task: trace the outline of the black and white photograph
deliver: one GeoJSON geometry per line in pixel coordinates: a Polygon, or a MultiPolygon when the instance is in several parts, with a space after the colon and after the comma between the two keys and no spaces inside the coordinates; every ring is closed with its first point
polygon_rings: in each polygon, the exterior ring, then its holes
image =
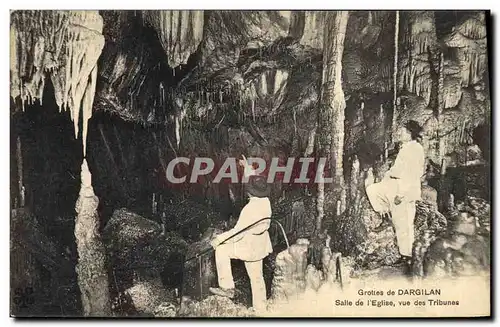
{"type": "Polygon", "coordinates": [[[491,16],[488,10],[10,10],[10,218],[10,318],[186,318],[381,317],[491,317],[491,227],[492,183],[491,16]]]}

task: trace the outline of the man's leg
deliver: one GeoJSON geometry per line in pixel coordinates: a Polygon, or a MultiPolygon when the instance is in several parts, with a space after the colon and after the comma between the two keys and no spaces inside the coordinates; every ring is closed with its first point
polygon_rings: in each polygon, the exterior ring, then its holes
{"type": "Polygon", "coordinates": [[[219,288],[210,288],[210,291],[214,294],[222,296],[230,297],[234,297],[234,290],[235,286],[232,273],[231,266],[231,260],[234,256],[234,244],[223,244],[216,247],[215,252],[216,265],[218,280],[219,288]]]}
{"type": "Polygon", "coordinates": [[[395,191],[391,189],[392,185],[385,180],[381,181],[381,182],[369,185],[366,188],[366,193],[372,207],[375,211],[381,215],[382,219],[381,224],[373,229],[375,232],[379,232],[387,228],[390,224],[389,213],[391,206],[391,195],[395,191]]]}
{"type": "Polygon", "coordinates": [[[245,266],[250,280],[252,293],[252,304],[254,308],[258,310],[265,309],[267,296],[265,282],[263,276],[263,260],[258,260],[260,261],[245,262],[245,266]]]}
{"type": "Polygon", "coordinates": [[[388,194],[392,194],[391,190],[388,189],[390,185],[385,181],[380,182],[372,184],[366,187],[366,193],[371,205],[376,212],[382,214],[389,212],[390,208],[390,199],[388,198],[388,194]]]}
{"type": "Polygon", "coordinates": [[[403,202],[398,205],[393,206],[392,214],[393,222],[395,227],[397,240],[400,253],[403,256],[412,257],[412,251],[414,239],[414,222],[416,210],[415,201],[408,202],[403,200],[403,202]]]}

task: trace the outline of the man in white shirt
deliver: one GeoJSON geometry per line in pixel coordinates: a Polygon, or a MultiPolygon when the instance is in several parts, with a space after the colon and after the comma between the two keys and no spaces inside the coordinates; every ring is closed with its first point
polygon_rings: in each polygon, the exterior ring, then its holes
{"type": "Polygon", "coordinates": [[[235,286],[231,269],[231,259],[236,259],[243,260],[249,277],[252,291],[252,299],[253,307],[258,310],[265,308],[267,296],[266,292],[266,288],[263,276],[263,259],[273,251],[271,242],[268,230],[270,226],[270,220],[265,220],[244,231],[223,243],[222,242],[233,235],[263,218],[271,217],[272,213],[271,206],[269,198],[270,194],[270,186],[267,182],[265,177],[259,176],[252,176],[246,186],[246,192],[249,198],[249,202],[242,210],[238,220],[234,228],[219,235],[214,238],[211,243],[215,250],[216,264],[219,288],[209,288],[212,294],[233,298],[235,286]]]}
{"type": "Polygon", "coordinates": [[[379,231],[388,227],[388,222],[385,217],[390,213],[392,222],[395,228],[398,246],[401,255],[405,261],[409,262],[411,258],[414,238],[414,220],[416,212],[415,201],[421,199],[421,178],[424,174],[425,170],[425,157],[423,148],[420,142],[422,129],[416,121],[410,120],[398,131],[397,136],[403,144],[392,167],[386,174],[381,182],[369,185],[366,185],[366,192],[373,209],[384,217],[382,224],[374,229],[379,231]]]}

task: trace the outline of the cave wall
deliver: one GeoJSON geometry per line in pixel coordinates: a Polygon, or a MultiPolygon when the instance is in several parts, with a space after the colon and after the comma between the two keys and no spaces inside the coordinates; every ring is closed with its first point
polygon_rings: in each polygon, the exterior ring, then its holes
{"type": "MultiPolygon", "coordinates": [[[[71,116],[76,125],[79,119],[75,104],[80,99],[87,74],[86,64],[94,59],[97,48],[105,44],[92,83],[97,84],[94,109],[155,131],[144,131],[146,145],[157,148],[146,156],[160,176],[166,162],[176,156],[208,155],[222,161],[228,156],[238,157],[242,153],[264,157],[314,155],[314,133],[322,64],[322,55],[324,11],[146,11],[50,12],[17,11],[12,14],[11,52],[21,54],[11,64],[12,77],[11,90],[14,112],[31,99],[41,98],[46,78],[50,77],[54,85],[56,102],[60,108],[72,107],[71,116]],[[82,71],[72,69],[64,58],[65,54],[81,63],[82,71]],[[23,29],[19,26],[25,20],[30,22],[23,29]],[[96,49],[84,45],[94,43],[96,49]],[[102,35],[96,32],[102,26],[102,35]]],[[[398,91],[397,122],[413,118],[424,124],[426,131],[424,142],[427,154],[435,162],[464,145],[459,136],[465,133],[455,129],[459,121],[462,129],[471,129],[488,122],[490,109],[486,45],[486,18],[483,12],[446,12],[415,11],[400,13],[397,87],[398,91]]],[[[392,119],[395,11],[364,11],[350,13],[344,51],[342,81],[346,99],[346,128],[344,161],[348,163],[357,152],[362,168],[373,163],[386,149],[392,119]]],[[[126,188],[116,175],[115,163],[109,158],[105,175],[110,178],[109,187],[119,188],[121,195],[126,188]]],[[[120,144],[105,130],[114,161],[121,162],[120,144]]],[[[189,192],[217,194],[221,192],[207,180],[199,191],[192,187],[189,192]]],[[[101,154],[107,151],[98,126],[92,125],[97,134],[93,138],[101,154]]],[[[152,185],[150,175],[137,177],[142,185],[152,185]]],[[[132,157],[138,143],[121,150],[132,157]]],[[[135,158],[124,160],[126,167],[137,165],[135,158]]],[[[126,139],[134,134],[126,133],[120,137],[126,139]]],[[[344,175],[349,176],[349,164],[344,175]]],[[[137,187],[132,193],[141,193],[137,187]]],[[[282,187],[274,192],[279,195],[282,187]]]]}
{"type": "Polygon", "coordinates": [[[399,68],[403,73],[398,82],[402,93],[398,110],[398,122],[408,119],[415,119],[424,125],[424,148],[429,159],[438,162],[452,152],[461,150],[465,143],[472,144],[472,140],[466,141],[459,135],[472,132],[478,125],[489,124],[491,108],[488,83],[486,25],[485,13],[479,12],[456,12],[446,13],[412,12],[406,21],[405,28],[412,32],[404,34],[413,37],[403,39],[403,46],[407,51],[403,56],[399,68]],[[439,149],[439,141],[444,149],[439,149]]]}
{"type": "MultiPolygon", "coordinates": [[[[315,155],[314,143],[322,63],[324,11],[156,11],[43,12],[17,11],[11,14],[11,55],[16,59],[11,62],[11,112],[22,111],[23,105],[41,99],[48,77],[54,86],[55,102],[62,111],[69,107],[77,136],[82,134],[79,125],[80,105],[88,89],[96,88],[93,110],[100,115],[90,122],[89,167],[99,176],[95,194],[111,194],[117,205],[141,202],[145,208],[156,191],[172,187],[162,181],[166,163],[177,156],[209,156],[221,162],[228,156],[261,156],[265,158],[315,155]],[[95,71],[90,63],[96,59],[102,47],[95,71]],[[137,173],[146,162],[149,172],[137,173]],[[142,200],[136,200],[140,193],[146,194],[142,200]]],[[[427,155],[435,162],[462,147],[464,131],[490,123],[490,110],[485,12],[425,12],[400,12],[397,83],[397,123],[414,118],[425,125],[424,143],[427,155]]],[[[342,67],[342,85],[346,98],[344,176],[350,178],[351,163],[356,153],[362,168],[370,166],[384,153],[392,127],[395,12],[385,11],[351,12],[347,27],[342,67]]],[[[212,184],[210,176],[197,185],[184,188],[181,193],[207,198],[207,202],[228,201],[231,195],[242,196],[240,186],[212,184]]],[[[292,185],[276,184],[273,191],[273,199],[279,199],[292,185]]],[[[89,106],[85,106],[83,121],[90,118],[89,106]]]]}
{"type": "Polygon", "coordinates": [[[79,137],[80,125],[80,113],[82,113],[82,122],[81,137],[83,141],[83,150],[85,154],[88,121],[92,115],[97,76],[96,62],[104,45],[104,38],[102,34],[103,20],[97,11],[13,11],[11,15],[10,42],[10,69],[11,75],[10,92],[17,105],[11,107],[11,112],[23,109],[25,103],[33,104],[35,100],[42,100],[46,79],[50,78],[53,86],[55,99],[60,111],[69,110],[74,126],[75,139],[79,137]]]}
{"type": "MultiPolygon", "coordinates": [[[[284,117],[314,106],[318,98],[317,91],[321,67],[322,33],[313,26],[321,26],[323,18],[321,12],[241,12],[207,11],[202,14],[197,12],[183,14],[174,12],[154,14],[150,12],[103,12],[104,22],[121,31],[120,36],[132,33],[130,25],[140,30],[132,43],[125,37],[114,37],[114,51],[105,51],[101,59],[103,75],[113,87],[109,94],[122,94],[120,102],[103,102],[101,108],[151,123],[169,121],[175,123],[174,129],[181,129],[184,120],[220,121],[224,114],[231,115],[228,111],[235,110],[237,121],[247,117],[254,119],[275,114],[284,117]],[[142,54],[137,44],[144,42],[142,35],[146,29],[155,29],[157,41],[165,53],[159,64],[164,66],[162,73],[163,81],[151,77],[152,61],[146,58],[163,55],[142,54]],[[197,35],[192,43],[183,47],[178,46],[188,34],[197,35]],[[174,33],[188,25],[186,32],[174,33]],[[201,23],[204,31],[199,41],[201,23]],[[136,24],[124,24],[136,20],[136,24]],[[130,111],[141,112],[134,115],[130,111]]],[[[486,64],[484,13],[459,13],[452,18],[431,12],[401,12],[400,22],[398,91],[402,94],[401,105],[401,119],[418,116],[424,111],[426,117],[436,109],[430,98],[436,87],[431,85],[439,65],[439,53],[444,53],[443,86],[440,94],[445,109],[456,108],[464,88],[475,86],[474,97],[483,102],[487,101],[485,74],[486,64]],[[454,21],[450,30],[450,22],[441,29],[442,21],[454,21]]],[[[356,12],[350,17],[343,61],[346,95],[371,97],[391,90],[394,41],[394,12],[356,12]]],[[[380,111],[380,104],[364,110],[380,111]]],[[[384,115],[393,115],[390,106],[385,109],[384,115]]]]}
{"type": "MultiPolygon", "coordinates": [[[[34,48],[33,60],[14,60],[11,69],[13,73],[12,98],[27,101],[40,97],[47,72],[54,80],[57,103],[64,109],[68,90],[80,96],[78,72],[66,71],[64,63],[58,67],[54,63],[70,51],[87,51],[74,58],[91,58],[96,52],[90,47],[82,47],[86,42],[105,47],[99,61],[95,110],[107,111],[129,120],[149,124],[171,124],[172,135],[179,144],[183,126],[196,125],[197,121],[224,125],[239,128],[247,117],[265,130],[265,121],[295,121],[292,135],[301,141],[286,139],[271,142],[300,145],[304,152],[308,133],[301,132],[311,130],[310,118],[318,99],[323,34],[320,28],[324,20],[323,12],[307,11],[100,11],[98,15],[82,12],[41,12],[19,11],[13,13],[11,33],[13,37],[11,50],[23,54],[34,48]],[[60,77],[69,75],[74,77],[74,90],[60,77]],[[29,43],[18,42],[24,34],[31,35],[29,43]],[[32,24],[22,29],[17,26],[25,19],[32,24]],[[93,33],[103,24],[103,35],[93,33]],[[55,69],[64,70],[58,74],[50,73],[55,69]],[[81,41],[73,41],[73,35],[78,36],[81,41]],[[52,38],[43,37],[54,34],[52,38]]],[[[398,63],[399,120],[417,118],[428,125],[429,135],[436,132],[431,117],[442,102],[444,121],[456,111],[475,125],[487,119],[489,110],[485,14],[481,12],[414,12],[401,12],[398,63]],[[441,66],[442,85],[438,95],[435,84],[441,66]]],[[[352,96],[364,102],[363,116],[381,114],[381,103],[384,116],[393,115],[388,100],[367,102],[392,90],[395,12],[379,11],[352,12],[348,23],[345,53],[343,57],[343,79],[347,100],[352,96]]],[[[282,124],[287,129],[275,134],[290,136],[288,124],[282,124]]],[[[346,111],[357,111],[361,107],[358,102],[346,111]]]]}

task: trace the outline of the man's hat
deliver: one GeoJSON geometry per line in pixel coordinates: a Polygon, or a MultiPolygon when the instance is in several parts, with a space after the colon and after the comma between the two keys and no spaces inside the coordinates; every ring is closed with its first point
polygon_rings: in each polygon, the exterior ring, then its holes
{"type": "Polygon", "coordinates": [[[404,126],[405,128],[413,134],[418,135],[420,135],[423,129],[417,121],[413,120],[408,120],[404,126]]]}
{"type": "Polygon", "coordinates": [[[249,180],[248,184],[246,186],[246,190],[251,196],[256,197],[262,198],[265,197],[269,197],[271,193],[271,188],[269,184],[267,182],[266,178],[262,176],[252,176],[249,180]]]}

